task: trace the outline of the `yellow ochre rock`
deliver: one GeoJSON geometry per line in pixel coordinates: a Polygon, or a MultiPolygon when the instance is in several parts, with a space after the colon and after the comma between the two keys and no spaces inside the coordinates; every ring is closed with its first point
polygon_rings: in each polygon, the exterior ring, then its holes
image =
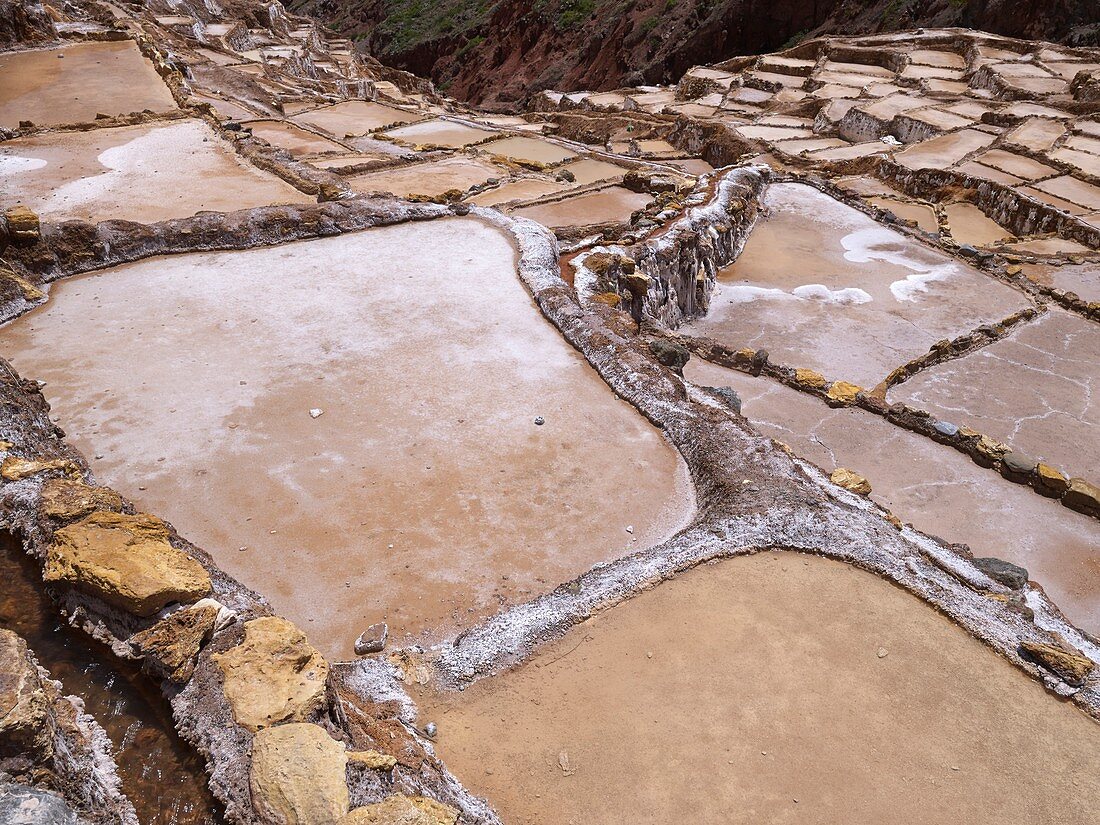
{"type": "Polygon", "coordinates": [[[378,803],[370,804],[353,810],[341,821],[340,825],[455,825],[458,817],[458,811],[451,807],[425,797],[395,794],[378,803]]]}
{"type": "Polygon", "coordinates": [[[324,707],[329,663],[310,645],[302,631],[289,621],[276,617],[265,617],[246,622],[243,642],[225,652],[212,656],[224,674],[224,691],[239,724],[253,731],[288,722],[307,721],[324,707]]]}
{"type": "Polygon", "coordinates": [[[858,394],[863,388],[857,385],[844,381],[836,381],[831,384],[827,393],[827,397],[832,400],[849,404],[855,403],[858,394]]]}
{"type": "Polygon", "coordinates": [[[211,592],[211,580],[205,569],[191,557],[171,546],[167,527],[161,520],[146,514],[130,515],[99,511],[58,530],[48,551],[44,577],[47,582],[65,583],[139,616],[151,616],[172,602],[193,602],[211,592]]]}
{"type": "Polygon", "coordinates": [[[344,817],[349,807],[349,793],[346,782],[346,754],[343,745],[331,738],[323,728],[310,723],[291,723],[261,730],[255,736],[252,747],[252,762],[249,780],[253,805],[263,821],[288,825],[334,825],[344,817]]]}
{"type": "Polygon", "coordinates": [[[813,388],[821,389],[825,387],[828,382],[820,373],[810,369],[799,368],[795,370],[795,380],[800,384],[813,388]]]}
{"type": "Polygon", "coordinates": [[[845,468],[837,468],[830,475],[830,480],[835,484],[857,494],[866,496],[870,494],[872,490],[871,484],[865,477],[845,468]]]}

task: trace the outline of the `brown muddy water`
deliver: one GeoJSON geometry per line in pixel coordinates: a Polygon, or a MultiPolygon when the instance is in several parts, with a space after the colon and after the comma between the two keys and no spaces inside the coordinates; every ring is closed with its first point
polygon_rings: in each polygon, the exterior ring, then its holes
{"type": "Polygon", "coordinates": [[[430,641],[573,578],[596,564],[663,540],[693,513],[693,494],[680,456],[640,414],[616,396],[540,312],[519,280],[511,237],[477,220],[456,218],[408,224],[258,250],[158,258],[57,283],[47,305],[0,330],[2,351],[26,377],[44,380],[51,408],[100,478],[170,522],[233,575],[264,594],[331,659],[351,659],[354,640],[368,624],[387,620],[395,643],[430,641]]]}
{"type": "Polygon", "coordinates": [[[629,221],[632,213],[647,206],[653,200],[650,195],[633,192],[621,186],[612,186],[599,190],[555,201],[524,207],[513,211],[518,216],[528,218],[552,228],[577,227],[608,223],[629,221]]]}
{"type": "Polygon", "coordinates": [[[720,271],[708,315],[684,328],[692,334],[709,336],[735,349],[746,346],[768,349],[774,363],[816,369],[832,380],[843,379],[869,388],[878,385],[894,368],[926,352],[939,339],[952,338],[985,323],[991,323],[1029,305],[1023,294],[913,239],[882,226],[859,211],[808,186],[783,183],[769,186],[763,200],[768,213],[754,228],[738,261],[720,271]]]}
{"type": "Polygon", "coordinates": [[[437,196],[451,190],[465,191],[473,186],[482,184],[491,179],[505,177],[506,171],[484,160],[461,155],[453,157],[364,174],[349,178],[348,182],[353,189],[360,192],[388,192],[402,198],[414,195],[437,196]]]}
{"type": "Polygon", "coordinates": [[[176,735],[168,702],[137,669],[120,662],[105,648],[63,622],[44,590],[34,562],[23,553],[21,543],[7,532],[0,533],[0,626],[23,636],[43,667],[62,684],[63,694],[81,697],[86,709],[106,731],[113,744],[124,791],[134,804],[141,825],[219,825],[222,821],[216,802],[206,787],[203,761],[176,735]]]}
{"type": "Polygon", "coordinates": [[[436,750],[467,788],[489,799],[508,825],[587,825],[609,823],[720,825],[813,825],[987,823],[1091,825],[1100,815],[1100,738],[1097,724],[1068,703],[1054,701],[1040,684],[915,597],[871,574],[833,560],[768,552],[698,567],[595,616],[512,671],[473,684],[462,693],[420,695],[420,723],[437,722],[436,750]]]}

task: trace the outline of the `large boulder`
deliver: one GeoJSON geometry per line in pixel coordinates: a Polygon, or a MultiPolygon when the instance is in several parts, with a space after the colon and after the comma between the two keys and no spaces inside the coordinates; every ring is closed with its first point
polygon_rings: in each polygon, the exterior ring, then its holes
{"type": "Polygon", "coordinates": [[[6,825],[81,825],[81,821],[65,801],[54,794],[22,784],[0,780],[0,821],[6,825]]]}
{"type": "Polygon", "coordinates": [[[238,723],[253,731],[288,722],[303,722],[315,718],[325,706],[329,665],[318,651],[311,646],[302,632],[287,620],[276,617],[265,617],[246,622],[244,640],[238,645],[213,657],[224,674],[224,691],[238,723]]]}
{"type": "Polygon", "coordinates": [[[120,495],[109,488],[92,486],[77,480],[54,478],[46,481],[43,485],[40,501],[40,512],[46,517],[57,522],[68,523],[84,517],[94,512],[104,510],[116,512],[121,511],[123,502],[120,495]]]}
{"type": "Polygon", "coordinates": [[[47,582],[66,584],[139,616],[152,616],[171,603],[196,601],[212,591],[210,576],[199,563],[170,544],[168,528],[161,520],[147,514],[129,515],[102,511],[90,514],[79,521],[58,530],[48,551],[44,577],[47,582]]]}
{"type": "Polygon", "coordinates": [[[1022,654],[1052,672],[1069,685],[1077,687],[1083,685],[1094,666],[1093,662],[1075,649],[1057,639],[1056,645],[1029,641],[1022,642],[1019,649],[1022,654]]]}
{"type": "Polygon", "coordinates": [[[343,745],[331,738],[323,728],[309,723],[292,723],[264,729],[258,732],[253,740],[250,786],[253,805],[262,822],[272,825],[335,825],[345,816],[349,807],[349,793],[346,781],[347,756],[343,745]]]}

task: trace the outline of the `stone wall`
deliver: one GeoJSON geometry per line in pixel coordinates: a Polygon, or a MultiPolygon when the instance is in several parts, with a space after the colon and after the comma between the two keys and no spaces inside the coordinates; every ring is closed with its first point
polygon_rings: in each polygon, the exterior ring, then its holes
{"type": "Polygon", "coordinates": [[[719,270],[737,258],[758,215],[760,198],[769,174],[767,166],[737,168],[717,173],[714,179],[702,179],[689,203],[694,199],[700,204],[689,207],[684,215],[655,236],[627,250],[600,248],[582,258],[576,278],[579,291],[588,298],[597,298],[607,303],[612,295],[637,321],[649,316],[672,328],[706,313],[719,270]]]}

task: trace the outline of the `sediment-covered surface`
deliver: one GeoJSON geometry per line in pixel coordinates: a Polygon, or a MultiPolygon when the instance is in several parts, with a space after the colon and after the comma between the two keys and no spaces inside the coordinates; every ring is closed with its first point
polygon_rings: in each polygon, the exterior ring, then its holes
{"type": "Polygon", "coordinates": [[[493,799],[505,822],[551,824],[608,821],[729,823],[734,822],[846,823],[897,820],[936,824],[947,820],[1088,823],[1100,809],[1100,740],[1095,723],[1051,698],[994,654],[896,587],[849,566],[792,554],[763,553],[692,570],[587,621],[510,673],[448,695],[421,694],[420,718],[438,723],[437,749],[467,786],[493,799]]]}
{"type": "Polygon", "coordinates": [[[699,386],[731,387],[741,397],[743,414],[763,433],[790,446],[798,454],[829,472],[844,467],[865,476],[871,485],[870,497],[919,530],[967,544],[976,557],[1000,557],[1024,567],[1073,621],[1096,635],[1100,633],[1100,523],[976,466],[967,456],[858,408],[830,408],[819,400],[766,377],[754,377],[695,359],[684,368],[686,377],[699,386]]]}
{"type": "Polygon", "coordinates": [[[114,115],[151,110],[159,113],[177,108],[172,95],[149,61],[143,57],[134,42],[129,40],[118,42],[94,42],[70,44],[60,48],[43,49],[0,54],[0,127],[14,128],[26,120],[38,126],[94,121],[98,115],[114,115]]]}
{"type": "Polygon", "coordinates": [[[1100,339],[1095,324],[1055,308],[1042,317],[1019,327],[1005,338],[967,356],[933,367],[892,390],[887,396],[925,409],[942,419],[968,425],[1041,460],[1058,467],[1071,476],[1100,476],[1100,401],[1095,397],[1100,385],[1100,339]]]}
{"type": "Polygon", "coordinates": [[[938,339],[954,337],[987,322],[994,322],[1030,304],[1024,295],[959,262],[873,221],[869,217],[807,185],[779,182],[769,187],[763,200],[767,213],[754,229],[738,261],[720,272],[708,315],[685,328],[687,333],[706,335],[735,348],[747,346],[768,351],[777,362],[818,370],[828,377],[875,387],[894,367],[926,352],[938,339]]]}
{"type": "Polygon", "coordinates": [[[202,121],[190,120],[160,124],[45,134],[20,138],[0,144],[0,197],[9,203],[22,203],[48,220],[98,220],[115,219],[147,222],[189,216],[199,211],[231,211],[269,204],[310,202],[315,201],[278,178],[241,161],[202,121]]]}
{"type": "Polygon", "coordinates": [[[43,380],[54,410],[104,481],[120,487],[210,550],[225,569],[265,593],[278,610],[308,629],[318,647],[335,658],[351,658],[353,640],[371,623],[387,621],[395,638],[412,642],[420,632],[460,628],[507,603],[573,577],[595,563],[666,537],[690,514],[693,502],[675,452],[643,418],[615,396],[542,318],[515,274],[515,253],[507,236],[473,218],[396,227],[264,250],[155,259],[57,284],[48,305],[4,330],[3,343],[20,369],[43,380]]]}

